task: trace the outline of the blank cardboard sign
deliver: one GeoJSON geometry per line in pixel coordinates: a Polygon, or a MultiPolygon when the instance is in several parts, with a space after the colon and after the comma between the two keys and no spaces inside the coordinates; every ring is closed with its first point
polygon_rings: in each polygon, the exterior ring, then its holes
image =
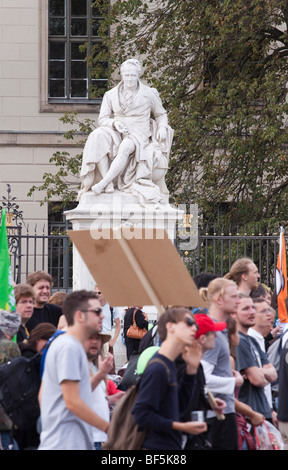
{"type": "Polygon", "coordinates": [[[153,229],[135,229],[123,228],[113,229],[68,231],[68,234],[94,279],[100,285],[105,297],[110,305],[120,306],[147,305],[154,305],[159,312],[166,305],[183,305],[193,307],[207,307],[205,301],[201,298],[194,282],[165,230],[153,229]]]}

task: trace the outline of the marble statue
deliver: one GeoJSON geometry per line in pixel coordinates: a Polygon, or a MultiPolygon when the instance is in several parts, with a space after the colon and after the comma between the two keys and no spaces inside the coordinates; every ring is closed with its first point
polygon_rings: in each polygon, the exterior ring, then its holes
{"type": "Polygon", "coordinates": [[[118,85],[105,93],[101,107],[98,121],[99,125],[88,137],[84,148],[82,166],[80,175],[81,181],[81,188],[78,196],[79,200],[82,194],[91,191],[97,195],[103,192],[110,193],[116,190],[127,192],[136,196],[140,204],[159,203],[169,194],[165,182],[165,176],[167,172],[170,152],[173,136],[173,131],[168,122],[167,114],[163,106],[157,90],[146,85],[140,81],[141,66],[138,60],[129,59],[120,66],[121,81],[118,85]]]}

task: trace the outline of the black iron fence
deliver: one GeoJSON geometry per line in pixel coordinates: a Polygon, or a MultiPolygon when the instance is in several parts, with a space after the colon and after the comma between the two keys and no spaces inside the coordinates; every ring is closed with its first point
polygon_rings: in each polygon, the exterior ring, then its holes
{"type": "Polygon", "coordinates": [[[197,247],[194,251],[183,253],[183,260],[192,276],[202,272],[209,272],[222,276],[226,274],[236,259],[244,257],[251,258],[257,266],[260,276],[260,281],[273,288],[275,281],[275,272],[279,248],[279,234],[266,234],[264,235],[260,233],[251,235],[243,234],[219,234],[214,232],[213,234],[199,234],[197,247]]]}
{"type": "Polygon", "coordinates": [[[7,229],[8,241],[10,249],[10,261],[15,283],[24,283],[29,273],[39,270],[43,270],[49,272],[52,276],[54,285],[52,291],[60,291],[58,290],[68,291],[72,289],[73,279],[73,253],[71,241],[67,235],[59,234],[37,234],[35,230],[33,234],[28,233],[24,234],[22,233],[17,236],[17,244],[15,241],[16,236],[11,234],[7,229]]]}
{"type": "MultiPolygon", "coordinates": [[[[252,258],[259,270],[261,282],[273,288],[274,287],[275,271],[277,261],[279,241],[279,233],[267,234],[258,233],[247,235],[246,233],[226,234],[215,231],[203,231],[199,229],[198,238],[198,246],[193,250],[179,253],[192,276],[202,272],[209,272],[222,276],[227,273],[235,260],[241,257],[247,257],[252,258]]],[[[10,251],[11,264],[14,277],[16,283],[25,282],[28,274],[39,269],[47,271],[52,275],[54,283],[54,291],[62,290],[67,291],[72,290],[73,267],[73,254],[71,241],[67,235],[61,233],[57,234],[53,233],[49,235],[28,232],[24,235],[22,230],[16,234],[8,231],[8,236],[10,251]]]]}

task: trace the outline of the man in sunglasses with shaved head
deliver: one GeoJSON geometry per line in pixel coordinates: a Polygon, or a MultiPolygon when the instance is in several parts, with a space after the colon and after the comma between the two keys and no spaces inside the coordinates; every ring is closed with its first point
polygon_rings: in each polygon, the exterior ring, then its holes
{"type": "Polygon", "coordinates": [[[92,389],[94,385],[91,381],[86,353],[84,347],[84,343],[92,334],[101,332],[103,316],[101,306],[96,293],[83,290],[73,292],[67,296],[63,306],[63,311],[68,325],[66,333],[59,335],[51,344],[47,352],[41,390],[39,398],[41,410],[41,421],[40,450],[93,450],[93,441],[92,432],[93,426],[107,433],[109,424],[92,411],[92,389]]]}

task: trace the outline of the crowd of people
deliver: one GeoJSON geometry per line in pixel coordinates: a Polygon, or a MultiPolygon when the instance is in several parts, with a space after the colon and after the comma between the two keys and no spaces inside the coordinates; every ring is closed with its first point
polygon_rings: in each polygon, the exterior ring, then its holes
{"type": "Polygon", "coordinates": [[[18,430],[0,405],[0,449],[30,449],[49,450],[74,449],[101,450],[108,437],[114,406],[126,392],[119,387],[132,355],[139,355],[153,345],[153,361],[147,365],[141,377],[137,399],[131,411],[139,430],[145,429],[142,450],[254,450],[261,449],[268,434],[270,448],[288,449],[288,401],[286,397],[286,386],[288,382],[288,367],[286,361],[286,341],[282,326],[277,323],[277,298],[270,288],[260,283],[257,266],[249,257],[236,260],[224,278],[204,272],[193,278],[202,298],[206,301],[207,309],[196,306],[167,306],[151,329],[142,306],[128,307],[124,315],[123,332],[127,354],[127,362],[121,372],[116,370],[114,345],[121,337],[121,316],[118,308],[109,305],[98,285],[93,291],[79,290],[68,294],[61,292],[51,295],[52,277],[44,271],[38,271],[28,276],[26,283],[15,285],[16,313],[0,311],[0,365],[19,356],[32,357],[40,351],[38,365],[41,382],[39,393],[40,412],[38,420],[23,430],[18,430]],[[279,342],[280,367],[276,367],[268,356],[275,342],[279,342]],[[133,322],[145,335],[139,339],[129,337],[128,331],[133,322]]]}

